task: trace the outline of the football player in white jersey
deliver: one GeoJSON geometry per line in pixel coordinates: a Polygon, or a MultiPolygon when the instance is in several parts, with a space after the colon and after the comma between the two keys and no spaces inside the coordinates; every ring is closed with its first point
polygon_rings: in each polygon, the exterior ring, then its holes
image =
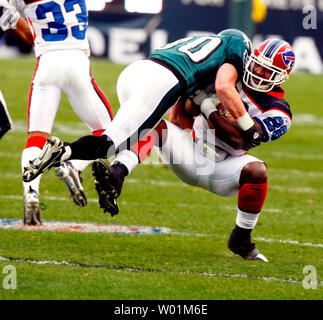
{"type": "MultiPolygon", "coordinates": [[[[20,17],[16,9],[8,4],[7,0],[0,0],[0,38],[7,32],[15,36],[19,37],[30,45],[33,46],[33,36],[28,25],[26,21],[20,17]]],[[[6,103],[1,91],[0,92],[0,140],[5,133],[11,129],[11,120],[10,115],[7,109],[6,103]]]]}
{"type": "MultiPolygon", "coordinates": [[[[84,121],[94,135],[100,135],[113,119],[112,111],[106,98],[95,82],[91,74],[89,57],[90,53],[89,44],[86,33],[88,25],[88,14],[85,0],[10,0],[10,4],[16,8],[20,14],[26,18],[34,34],[34,49],[37,63],[29,94],[28,107],[28,136],[26,145],[23,151],[21,164],[23,169],[33,159],[39,155],[50,135],[62,92],[64,92],[78,117],[84,121]]],[[[67,186],[74,202],[81,207],[85,206],[87,202],[80,180],[79,174],[91,161],[83,161],[75,160],[64,163],[56,169],[56,174],[67,186]]],[[[41,224],[39,198],[39,192],[40,176],[32,182],[23,182],[24,190],[24,224],[33,225],[41,224]]],[[[115,162],[124,164],[124,172],[129,173],[132,167],[138,163],[138,156],[127,150],[116,157],[115,162]]]]}

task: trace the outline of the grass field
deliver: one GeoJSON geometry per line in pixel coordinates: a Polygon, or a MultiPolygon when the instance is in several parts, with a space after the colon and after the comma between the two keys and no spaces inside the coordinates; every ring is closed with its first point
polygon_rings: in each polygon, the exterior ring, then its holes
{"type": "MultiPolygon", "coordinates": [[[[261,252],[270,259],[269,263],[245,261],[228,250],[226,243],[235,221],[237,198],[222,198],[204,190],[188,186],[178,180],[166,167],[158,165],[142,165],[136,168],[126,183],[119,201],[120,214],[112,218],[99,210],[89,166],[83,173],[84,187],[90,203],[84,208],[76,207],[70,199],[64,185],[56,178],[53,169],[43,176],[41,184],[41,200],[48,208],[42,212],[43,221],[68,221],[139,226],[164,227],[172,231],[168,234],[135,235],[127,234],[0,230],[0,299],[69,299],[148,300],[152,299],[185,300],[249,299],[266,300],[322,300],[323,293],[323,92],[323,76],[296,74],[285,85],[295,120],[290,131],[278,141],[257,148],[249,153],[265,160],[269,168],[269,193],[259,222],[253,233],[253,238],[261,252]],[[17,290],[2,289],[2,280],[6,275],[2,271],[6,265],[15,265],[17,273],[17,290]],[[318,284],[316,289],[304,289],[303,284],[303,268],[308,265],[315,267],[318,284]]],[[[9,60],[0,60],[1,89],[6,99],[15,126],[0,142],[0,218],[23,219],[23,206],[20,158],[26,137],[26,108],[29,88],[35,65],[34,59],[30,57],[9,60]]],[[[52,133],[67,141],[74,140],[88,131],[75,115],[67,100],[63,96],[52,133]]],[[[92,59],[92,72],[98,84],[108,97],[115,112],[118,107],[115,86],[116,80],[123,66],[114,65],[104,60],[92,59]]]]}

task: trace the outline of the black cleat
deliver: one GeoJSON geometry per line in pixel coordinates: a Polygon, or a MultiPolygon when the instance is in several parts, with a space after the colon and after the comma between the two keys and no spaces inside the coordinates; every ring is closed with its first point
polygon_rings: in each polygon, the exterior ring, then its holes
{"type": "Polygon", "coordinates": [[[97,191],[99,198],[99,206],[103,209],[105,213],[108,212],[113,216],[119,213],[119,209],[117,203],[117,199],[121,193],[122,188],[123,184],[124,178],[126,174],[124,170],[125,166],[121,163],[117,163],[111,166],[110,166],[103,160],[101,159],[94,162],[92,166],[92,174],[95,179],[95,187],[97,191]]]}
{"type": "Polygon", "coordinates": [[[237,235],[236,229],[234,229],[231,234],[228,241],[228,246],[230,250],[234,253],[239,255],[246,260],[260,260],[264,262],[268,262],[268,259],[262,254],[259,251],[255,246],[255,244],[251,242],[251,237],[249,236],[248,238],[244,239],[237,235]]]}

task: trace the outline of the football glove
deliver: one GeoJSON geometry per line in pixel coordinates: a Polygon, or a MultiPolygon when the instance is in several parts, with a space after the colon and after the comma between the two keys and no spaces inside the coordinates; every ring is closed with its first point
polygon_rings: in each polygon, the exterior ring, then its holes
{"type": "Polygon", "coordinates": [[[262,132],[255,124],[247,130],[243,131],[242,132],[243,139],[244,141],[244,145],[243,149],[245,150],[249,150],[261,144],[262,138],[262,132]]]}
{"type": "Polygon", "coordinates": [[[9,6],[1,7],[0,8],[0,14],[2,10],[2,14],[0,18],[0,28],[4,31],[6,31],[10,29],[15,29],[17,25],[18,20],[20,16],[17,10],[13,6],[7,5],[9,6]]]}

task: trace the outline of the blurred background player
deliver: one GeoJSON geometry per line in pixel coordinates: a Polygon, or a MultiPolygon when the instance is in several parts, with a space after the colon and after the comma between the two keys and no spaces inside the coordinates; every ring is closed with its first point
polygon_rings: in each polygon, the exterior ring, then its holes
{"type": "MultiPolygon", "coordinates": [[[[35,1],[11,0],[10,4],[16,8],[21,14],[25,16],[35,34],[34,47],[37,63],[29,95],[28,108],[28,136],[26,145],[23,151],[21,164],[23,168],[27,166],[31,160],[38,156],[43,148],[50,134],[61,96],[62,90],[66,95],[78,117],[84,121],[94,135],[99,135],[107,128],[113,117],[111,109],[106,98],[95,82],[91,74],[89,57],[90,53],[88,40],[86,35],[88,24],[88,14],[85,0],[65,1],[35,1]]],[[[86,197],[78,174],[88,165],[89,161],[76,161],[64,162],[56,171],[57,176],[67,185],[71,196],[75,203],[83,208],[87,203],[86,197]]],[[[39,199],[39,192],[40,176],[32,182],[23,182],[24,190],[24,223],[28,225],[36,225],[41,224],[39,199]]],[[[127,150],[122,154],[118,154],[118,160],[124,162],[124,167],[131,172],[131,166],[138,164],[138,156],[127,150]]]]}
{"type": "MultiPolygon", "coordinates": [[[[30,45],[33,46],[33,36],[28,25],[26,21],[20,17],[18,13],[14,7],[10,6],[6,0],[0,0],[0,39],[7,31],[15,36],[19,37],[30,45]]],[[[3,135],[11,129],[11,120],[9,112],[8,112],[5,100],[1,91],[0,92],[0,140],[3,136],[3,135]]]]}
{"type": "MultiPolygon", "coordinates": [[[[42,153],[30,165],[26,166],[23,176],[24,181],[32,181],[49,166],[61,160],[79,159],[90,160],[88,159],[106,158],[136,143],[141,136],[145,135],[156,126],[171,107],[176,103],[179,98],[186,98],[211,83],[217,87],[217,93],[222,103],[226,106],[243,130],[245,144],[251,147],[260,143],[258,129],[247,112],[235,87],[237,81],[242,79],[245,61],[251,52],[250,41],[247,37],[243,38],[230,35],[202,35],[178,40],[152,52],[147,59],[134,62],[125,68],[118,79],[117,90],[120,106],[115,118],[100,137],[92,136],[86,136],[64,147],[58,138],[52,138],[42,153]]],[[[108,211],[115,209],[115,200],[120,191],[105,186],[105,177],[95,165],[93,168],[100,205],[108,211]]]]}

